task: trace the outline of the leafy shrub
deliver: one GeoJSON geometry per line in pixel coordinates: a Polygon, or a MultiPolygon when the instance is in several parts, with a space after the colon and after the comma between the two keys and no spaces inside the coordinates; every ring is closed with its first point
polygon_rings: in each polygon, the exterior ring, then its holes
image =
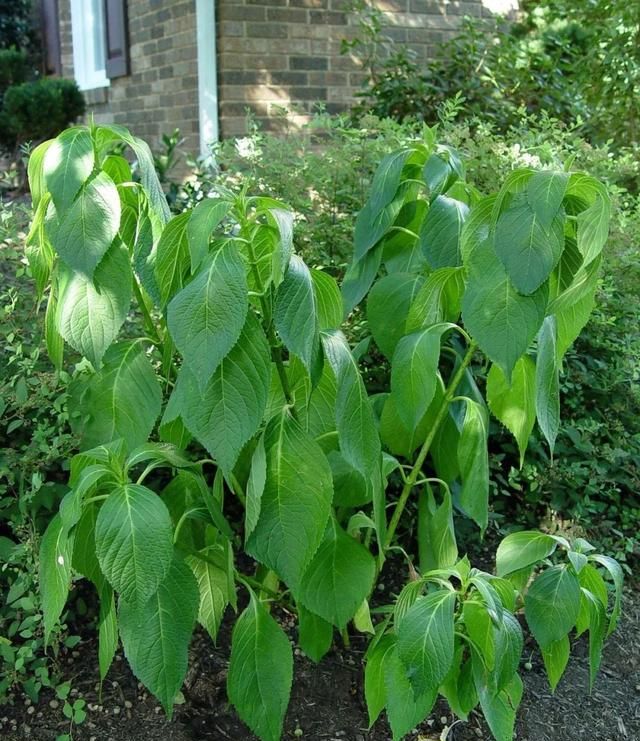
{"type": "Polygon", "coordinates": [[[61,79],[46,78],[9,87],[5,93],[0,118],[0,145],[10,151],[14,151],[19,144],[28,141],[41,141],[55,135],[84,114],[85,110],[84,98],[74,81],[61,79]]]}
{"type": "Polygon", "coordinates": [[[476,383],[478,363],[492,363],[487,383],[490,409],[514,433],[523,456],[535,418],[552,448],[559,428],[559,363],[589,317],[611,208],[605,187],[581,173],[521,168],[511,173],[497,194],[484,199],[465,179],[464,166],[454,149],[436,144],[433,130],[382,160],[356,223],[354,259],[340,291],[327,272],[309,269],[293,249],[292,213],[279,200],[226,187],[171,219],[146,145],[119,126],[73,128],[36,148],[28,165],[35,210],[30,264],[40,287],[50,284],[44,332],[55,367],[63,369],[66,344],[85,358],[70,389],[72,417],[84,451],[71,459],[69,489],[42,539],[39,570],[46,639],[56,627],[75,574],[92,581],[100,598],[99,673],[106,676],[120,637],[133,671],[170,712],[186,672],[188,643],[197,618],[214,638],[227,605],[236,606],[236,589],[247,591],[248,601],[233,629],[227,692],[242,719],[262,740],[280,739],[293,676],[291,643],[269,611],[269,602],[284,601],[298,616],[299,646],[316,661],[329,650],[335,629],[371,633],[365,684],[371,723],[385,708],[397,740],[429,713],[439,692],[461,718],[479,704],[496,738],[510,738],[523,686],[517,673],[524,640],[515,612],[522,610],[544,657],[552,688],[568,662],[569,633],[589,631],[591,679],[597,673],[604,636],[614,628],[619,614],[622,572],[615,560],[596,554],[587,541],[528,531],[508,535],[497,550],[497,576],[477,569],[459,555],[451,517],[454,506],[485,531],[489,518],[488,410],[476,383]],[[367,295],[367,317],[375,342],[391,363],[390,392],[369,398],[354,353],[340,328],[344,316],[367,295]],[[368,601],[386,557],[397,549],[408,559],[409,579],[396,600],[380,609],[383,619],[374,629],[368,601]],[[134,296],[145,326],[135,337],[116,342],[134,296]],[[399,537],[412,501],[418,501],[418,543],[399,537]],[[127,161],[112,150],[124,142],[139,158],[140,185],[133,185],[127,161]],[[235,556],[241,550],[257,562],[254,574],[241,571],[235,556]],[[608,572],[616,590],[611,603],[604,576],[608,572]],[[506,242],[523,252],[516,262],[506,242]]]}
{"type": "Polygon", "coordinates": [[[385,40],[383,26],[378,18],[380,12],[360,8],[362,35],[348,44],[349,49],[362,50],[370,75],[362,93],[362,103],[354,109],[357,115],[367,111],[381,117],[392,116],[399,120],[413,118],[431,123],[436,122],[438,106],[456,94],[462,96],[460,112],[463,116],[480,116],[503,132],[519,121],[524,113],[535,114],[544,112],[560,120],[577,122],[583,135],[600,143],[613,138],[618,146],[626,146],[637,140],[639,110],[636,91],[640,80],[640,11],[637,4],[616,0],[576,3],[569,0],[521,3],[522,12],[518,22],[510,23],[486,19],[464,19],[458,34],[442,45],[427,65],[407,48],[385,40]]]}
{"type": "Polygon", "coordinates": [[[14,49],[0,49],[0,101],[8,87],[26,82],[30,75],[30,67],[26,53],[22,51],[14,49]]]}
{"type": "Polygon", "coordinates": [[[11,203],[0,207],[0,248],[2,256],[3,287],[0,291],[0,353],[3,359],[0,369],[0,547],[0,588],[5,597],[0,608],[0,702],[19,687],[35,701],[41,687],[59,684],[59,669],[55,657],[63,645],[72,646],[76,640],[63,629],[55,633],[49,657],[45,655],[42,622],[42,605],[38,588],[38,551],[41,537],[67,488],[62,485],[60,462],[70,455],[76,444],[68,426],[65,377],[57,378],[51,371],[42,342],[42,330],[34,320],[33,282],[27,275],[22,245],[30,212],[25,204],[11,203]]]}
{"type": "Polygon", "coordinates": [[[0,0],[0,49],[7,49],[15,46],[20,49],[31,50],[35,44],[35,38],[33,16],[33,5],[32,0],[0,0]]]}

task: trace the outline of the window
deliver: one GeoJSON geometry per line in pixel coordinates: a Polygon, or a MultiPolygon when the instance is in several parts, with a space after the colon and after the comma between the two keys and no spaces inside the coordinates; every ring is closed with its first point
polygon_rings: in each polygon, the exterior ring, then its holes
{"type": "Polygon", "coordinates": [[[104,0],[71,0],[73,58],[74,64],[75,78],[81,90],[109,86],[109,81],[106,70],[104,0]]]}

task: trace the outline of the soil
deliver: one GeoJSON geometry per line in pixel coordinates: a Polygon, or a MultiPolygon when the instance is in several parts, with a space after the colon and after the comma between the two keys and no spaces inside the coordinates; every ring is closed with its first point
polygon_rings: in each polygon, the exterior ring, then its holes
{"type": "MultiPolygon", "coordinates": [[[[86,721],[72,730],[76,741],[256,741],[228,704],[225,689],[231,619],[223,623],[217,649],[203,632],[197,632],[192,643],[190,667],[184,689],[185,703],[177,706],[172,721],[167,720],[155,700],[138,683],[119,654],[103,687],[101,699],[98,694],[95,641],[87,638],[65,658],[74,691],[86,699],[89,709],[86,721]]],[[[554,696],[550,692],[538,652],[532,644],[526,644],[522,662],[525,693],[518,715],[516,739],[522,741],[636,741],[640,738],[640,601],[637,591],[626,593],[621,623],[606,645],[601,669],[592,695],[588,691],[588,658],[586,641],[580,640],[574,645],[571,661],[554,696]],[[529,659],[533,667],[528,671],[523,667],[529,659]]],[[[295,650],[294,682],[283,738],[336,741],[389,741],[391,734],[384,718],[368,731],[362,679],[362,660],[366,641],[354,634],[349,650],[337,644],[318,666],[295,650]]],[[[70,729],[54,696],[43,692],[36,707],[22,699],[0,708],[0,738],[9,741],[51,741],[70,729]]],[[[444,703],[437,705],[430,717],[407,738],[417,741],[474,741],[492,738],[479,713],[473,713],[467,722],[455,722],[444,703]]],[[[285,627],[293,637],[293,618],[281,615],[285,627]]]]}

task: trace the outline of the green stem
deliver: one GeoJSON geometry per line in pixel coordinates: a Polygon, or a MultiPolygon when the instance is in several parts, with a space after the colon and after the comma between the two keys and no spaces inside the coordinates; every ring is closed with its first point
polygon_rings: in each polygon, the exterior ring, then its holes
{"type": "Polygon", "coordinates": [[[466,354],[447,388],[441,405],[434,422],[407,477],[394,511],[389,526],[384,546],[385,551],[389,548],[409,497],[418,479],[420,472],[439,429],[448,411],[449,404],[454,397],[457,387],[461,381],[476,349],[476,343],[472,341],[469,346],[466,354]]]}
{"type": "Polygon", "coordinates": [[[143,315],[143,319],[150,336],[162,352],[162,342],[145,300],[140,286],[138,280],[134,276],[133,284],[135,296],[140,309],[143,315]]]}

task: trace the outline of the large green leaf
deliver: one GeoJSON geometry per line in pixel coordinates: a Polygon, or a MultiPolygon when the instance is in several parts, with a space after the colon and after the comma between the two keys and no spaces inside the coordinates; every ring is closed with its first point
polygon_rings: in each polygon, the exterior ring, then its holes
{"type": "Polygon", "coordinates": [[[557,547],[557,541],[551,536],[538,531],[520,531],[509,535],[502,540],[498,547],[496,557],[496,567],[498,576],[502,577],[535,564],[551,555],[557,547]]]}
{"type": "Polygon", "coordinates": [[[447,589],[434,592],[418,599],[401,620],[397,628],[398,653],[407,671],[416,696],[435,693],[449,671],[453,660],[454,652],[454,610],[456,602],[456,593],[447,589]]]}
{"type": "Polygon", "coordinates": [[[274,324],[285,346],[302,361],[312,378],[316,379],[321,371],[321,364],[318,311],[311,273],[301,258],[296,255],[292,255],[284,278],[277,291],[274,314],[274,324]]]}
{"type": "Polygon", "coordinates": [[[73,537],[69,536],[68,529],[64,526],[60,516],[56,515],[49,524],[41,541],[39,556],[39,581],[44,621],[45,644],[49,639],[51,633],[64,609],[71,583],[71,569],[73,549],[73,537]]]}
{"type": "Polygon", "coordinates": [[[98,639],[99,643],[98,652],[98,657],[100,676],[101,680],[104,680],[113,661],[118,645],[118,627],[114,591],[108,583],[104,582],[100,591],[100,605],[98,619],[98,639]]]}
{"type": "Polygon", "coordinates": [[[558,366],[557,343],[557,326],[555,316],[546,316],[538,338],[538,354],[536,359],[535,380],[535,406],[539,426],[548,442],[552,455],[560,424],[559,371],[558,366]]]}
{"type": "Polygon", "coordinates": [[[469,256],[469,277],[462,305],[462,313],[465,326],[488,357],[501,367],[506,377],[510,379],[514,365],[525,352],[542,324],[547,304],[548,288],[546,283],[530,296],[521,296],[510,282],[489,241],[485,241],[474,249],[469,256]]]}
{"type": "MultiPolygon", "coordinates": [[[[44,159],[47,151],[55,140],[46,140],[35,147],[30,153],[28,163],[27,170],[29,190],[31,197],[33,209],[37,210],[41,200],[48,189],[46,185],[44,171],[44,159]]],[[[61,163],[61,159],[53,165],[57,168],[61,163]]]]}
{"type": "Polygon", "coordinates": [[[276,622],[252,593],[249,605],[241,615],[234,626],[232,637],[231,655],[227,680],[227,693],[230,701],[236,709],[240,717],[262,741],[280,741],[283,723],[290,696],[293,672],[293,659],[291,646],[287,637],[276,622]]]}
{"type": "Polygon", "coordinates": [[[46,225],[46,231],[52,246],[70,268],[90,278],[117,235],[120,222],[120,201],[117,189],[113,182],[105,173],[101,172],[85,184],[76,199],[68,209],[48,219],[46,225]]]}
{"type": "Polygon", "coordinates": [[[465,203],[443,195],[438,195],[432,203],[422,224],[420,235],[421,247],[429,265],[433,269],[448,267],[455,267],[461,265],[461,259],[460,240],[463,224],[469,213],[469,208],[465,203]]]}
{"type": "Polygon", "coordinates": [[[466,398],[466,409],[457,449],[457,457],[462,483],[462,487],[458,496],[459,504],[466,514],[474,520],[483,531],[487,528],[488,519],[489,468],[487,447],[488,431],[485,411],[478,402],[466,398]]]}
{"type": "Polygon", "coordinates": [[[202,389],[223,359],[236,343],[244,326],[248,308],[247,287],[244,264],[234,243],[226,242],[212,255],[192,281],[173,298],[167,309],[167,323],[176,346],[183,356],[184,362],[202,389]]]}
{"type": "Polygon", "coordinates": [[[330,511],[333,494],[330,467],[318,444],[306,434],[285,408],[281,414],[270,421],[265,431],[264,439],[267,467],[265,484],[260,503],[260,515],[246,545],[247,552],[262,563],[272,569],[292,587],[296,587],[322,540],[330,511]]]}
{"type": "Polygon", "coordinates": [[[259,322],[253,313],[249,311],[239,340],[220,364],[202,392],[188,368],[182,368],[177,389],[181,414],[188,429],[209,451],[226,473],[232,470],[243,447],[259,428],[266,407],[271,371],[269,347],[259,322]]]}
{"type": "Polygon", "coordinates": [[[37,148],[31,155],[29,166],[30,183],[36,206],[43,189],[36,185],[34,194],[34,179],[31,174],[40,158],[45,184],[51,195],[57,211],[61,214],[71,206],[80,189],[92,173],[94,166],[94,147],[89,130],[85,127],[73,127],[63,132],[51,142],[45,142],[46,149],[37,148]]]}
{"type": "Polygon", "coordinates": [[[367,318],[370,330],[380,350],[391,360],[396,346],[404,332],[404,325],[411,305],[424,280],[422,276],[409,273],[393,273],[378,281],[370,292],[367,302],[367,318]]]}
{"type": "Polygon", "coordinates": [[[364,688],[369,720],[369,728],[371,728],[386,705],[385,666],[385,657],[391,651],[395,650],[395,636],[388,634],[371,644],[366,654],[366,660],[364,676],[364,688]]]}
{"type": "Polygon", "coordinates": [[[187,274],[190,266],[190,258],[187,228],[191,213],[185,212],[172,218],[163,230],[157,246],[153,267],[155,279],[163,306],[182,289],[187,274]]]}
{"type": "Polygon", "coordinates": [[[536,365],[528,355],[524,355],[515,363],[510,385],[499,365],[492,365],[487,378],[487,402],[492,414],[515,436],[520,454],[520,466],[522,466],[529,439],[536,420],[536,365]]]}
{"type": "Polygon", "coordinates": [[[132,450],[146,442],[161,411],[161,390],[155,373],[139,342],[123,343],[112,346],[106,353],[102,369],[92,377],[80,400],[79,408],[85,416],[81,426],[83,448],[90,448],[122,438],[128,450],[132,450]]]}
{"type": "Polygon", "coordinates": [[[299,588],[295,593],[297,600],[310,610],[340,629],[344,628],[370,593],[375,575],[375,562],[368,550],[342,530],[336,522],[331,520],[327,528],[324,539],[303,575],[299,588]]]}
{"type": "Polygon", "coordinates": [[[95,537],[96,551],[102,572],[116,591],[120,593],[123,600],[139,607],[144,605],[155,592],[167,574],[173,557],[172,528],[169,512],[160,498],[146,487],[136,484],[125,484],[114,489],[100,509],[96,522],[95,537]]]}
{"type": "Polygon", "coordinates": [[[574,626],[578,617],[581,595],[579,582],[574,573],[564,566],[553,566],[542,572],[533,582],[529,588],[525,597],[525,614],[528,626],[542,649],[548,649],[551,644],[562,639],[574,626]]]}
{"type": "Polygon", "coordinates": [[[521,293],[528,295],[533,293],[545,282],[560,259],[564,247],[563,220],[557,216],[548,227],[544,226],[536,211],[527,201],[525,196],[521,195],[515,198],[506,210],[499,215],[493,236],[493,242],[496,253],[500,259],[513,285],[521,293]]]}
{"type": "Polygon", "coordinates": [[[57,311],[55,317],[58,332],[72,347],[86,357],[98,368],[105,353],[117,336],[129,310],[132,291],[132,275],[126,248],[115,243],[101,261],[92,280],[81,273],[75,273],[64,265],[60,265],[58,283],[57,311]]]}
{"type": "Polygon", "coordinates": [[[196,272],[208,254],[211,235],[227,215],[232,207],[232,203],[218,198],[214,199],[206,198],[197,205],[192,211],[186,227],[192,274],[196,272]]]}
{"type": "Polygon", "coordinates": [[[402,337],[397,344],[393,355],[391,375],[391,394],[395,402],[397,411],[402,421],[409,431],[414,431],[427,411],[434,397],[438,380],[437,372],[440,355],[440,344],[442,335],[451,325],[438,324],[402,337]]]}
{"type": "Polygon", "coordinates": [[[188,649],[198,610],[199,595],[197,582],[192,572],[185,563],[175,559],[169,562],[167,574],[153,595],[144,603],[137,605],[124,601],[120,603],[119,615],[120,633],[126,657],[136,677],[158,698],[168,715],[172,714],[173,703],[185,677],[188,663],[188,649]]]}

